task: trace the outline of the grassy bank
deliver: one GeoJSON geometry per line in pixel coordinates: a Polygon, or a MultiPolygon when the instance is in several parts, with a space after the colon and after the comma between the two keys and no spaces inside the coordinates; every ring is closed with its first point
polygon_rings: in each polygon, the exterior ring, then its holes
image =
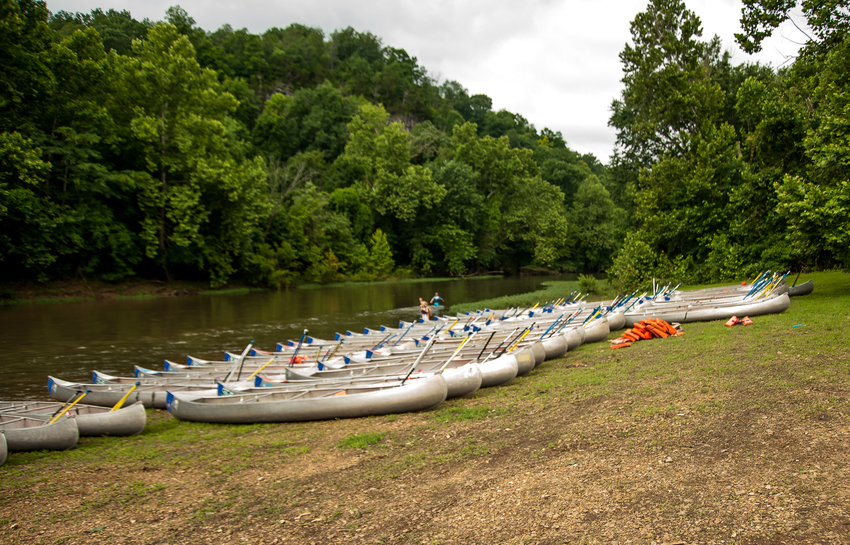
{"type": "Polygon", "coordinates": [[[161,411],[149,411],[149,426],[142,435],[130,438],[83,438],[72,452],[13,453],[0,471],[0,540],[4,543],[439,543],[715,543],[719,544],[844,543],[850,541],[850,468],[846,462],[850,425],[850,275],[821,272],[800,278],[815,280],[815,293],[795,299],[784,314],[754,317],[755,326],[727,328],[720,322],[684,324],[685,336],[637,343],[629,349],[610,350],[606,343],[587,344],[559,359],[545,362],[528,375],[425,412],[326,422],[232,426],[177,422],[161,411]]]}
{"type": "MultiPolygon", "coordinates": [[[[451,313],[462,313],[486,308],[495,309],[526,308],[539,303],[541,304],[567,296],[572,292],[580,290],[578,281],[550,281],[542,283],[543,289],[532,292],[494,298],[476,302],[453,305],[447,310],[451,313]]],[[[606,292],[590,297],[591,300],[613,295],[606,292]]]]}

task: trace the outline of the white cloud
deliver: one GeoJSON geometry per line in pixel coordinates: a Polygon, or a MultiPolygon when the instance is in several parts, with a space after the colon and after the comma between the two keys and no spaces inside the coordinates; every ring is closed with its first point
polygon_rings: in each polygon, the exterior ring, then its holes
{"type": "MultiPolygon", "coordinates": [[[[494,109],[506,109],[524,116],[539,129],[546,127],[561,132],[572,148],[582,153],[590,152],[606,163],[614,146],[615,132],[607,126],[610,104],[621,92],[621,68],[618,55],[630,38],[630,21],[647,6],[647,0],[537,0],[518,2],[507,0],[383,0],[365,3],[342,0],[240,0],[153,0],[142,3],[125,0],[47,0],[50,11],[89,11],[94,8],[129,10],[136,19],[162,20],[168,7],[179,2],[202,29],[214,30],[226,23],[258,34],[269,28],[298,23],[323,29],[326,34],[350,26],[361,32],[371,31],[387,45],[407,50],[432,76],[459,81],[471,93],[491,96],[494,109]]],[[[737,64],[756,60],[778,66],[799,47],[791,41],[801,35],[788,23],[766,42],[763,53],[751,58],[734,45],[734,33],[740,31],[741,0],[686,0],[688,7],[702,19],[705,39],[717,34],[737,64]]]]}

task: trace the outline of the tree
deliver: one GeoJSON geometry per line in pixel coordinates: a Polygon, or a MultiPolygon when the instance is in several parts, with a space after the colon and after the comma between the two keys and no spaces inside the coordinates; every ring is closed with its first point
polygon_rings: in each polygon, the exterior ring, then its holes
{"type": "Polygon", "coordinates": [[[611,264],[611,257],[618,245],[616,230],[620,221],[621,211],[616,208],[608,192],[595,175],[591,175],[579,185],[569,216],[570,224],[575,233],[576,252],[581,256],[577,267],[583,272],[601,272],[611,264]]]}
{"type": "Polygon", "coordinates": [[[395,267],[395,263],[393,259],[392,253],[386,236],[381,229],[377,229],[373,234],[371,238],[371,248],[369,258],[369,271],[376,279],[385,279],[391,274],[395,267]]]}
{"type": "Polygon", "coordinates": [[[358,109],[356,102],[352,99],[344,97],[339,90],[327,83],[313,89],[300,90],[290,97],[280,94],[275,94],[266,102],[262,113],[257,120],[252,136],[255,147],[266,155],[285,160],[299,152],[319,150],[323,152],[327,161],[332,162],[344,151],[347,137],[347,124],[351,122],[358,109]]]}
{"type": "Polygon", "coordinates": [[[232,95],[216,92],[217,83],[215,72],[198,66],[190,40],[181,35],[173,24],[159,24],[150,29],[147,40],[134,42],[135,59],[113,56],[122,85],[123,96],[133,112],[131,131],[142,147],[144,160],[151,175],[144,178],[139,185],[139,207],[143,216],[141,233],[148,257],[157,259],[170,280],[169,264],[190,264],[209,271],[213,285],[222,284],[234,272],[233,260],[245,247],[265,210],[261,196],[266,174],[262,162],[256,160],[239,165],[230,155],[224,118],[238,106],[232,95]]]}
{"type": "Polygon", "coordinates": [[[20,131],[26,134],[33,130],[32,113],[37,109],[37,101],[47,96],[54,84],[53,77],[45,61],[46,54],[50,47],[52,34],[47,24],[48,11],[45,2],[38,0],[0,0],[0,131],[20,131]]]}
{"type": "Polygon", "coordinates": [[[348,124],[350,138],[345,150],[346,157],[358,166],[363,175],[358,184],[359,191],[381,216],[390,215],[403,222],[412,222],[421,208],[430,208],[442,201],[446,190],[434,182],[430,170],[410,163],[410,137],[400,123],[387,123],[388,115],[383,108],[366,104],[361,107],[361,113],[348,124]]]}
{"type": "Polygon", "coordinates": [[[620,54],[624,75],[622,81],[625,87],[621,98],[613,102],[609,124],[618,129],[617,145],[623,149],[625,158],[638,168],[648,166],[666,154],[683,155],[690,150],[691,138],[699,132],[701,123],[713,117],[722,105],[722,93],[719,85],[711,81],[711,67],[719,57],[719,38],[705,44],[696,39],[702,35],[701,22],[695,14],[687,9],[683,0],[652,0],[645,11],[637,15],[631,26],[633,44],[627,44],[620,54]]]}
{"type": "Polygon", "coordinates": [[[809,46],[817,50],[827,50],[841,43],[850,31],[850,3],[846,0],[804,0],[800,3],[796,0],[743,0],[741,23],[743,32],[735,34],[736,40],[746,52],[751,54],[762,50],[762,41],[770,36],[775,29],[786,20],[791,20],[809,42],[809,46]],[[804,17],[813,35],[811,36],[793,21],[792,12],[800,4],[804,17]]]}
{"type": "Polygon", "coordinates": [[[40,159],[41,150],[34,146],[32,141],[15,132],[11,133],[1,132],[0,137],[0,258],[5,262],[4,267],[8,276],[9,268],[16,270],[18,261],[25,268],[36,272],[39,280],[47,280],[46,270],[57,258],[53,236],[60,223],[37,190],[46,180],[50,165],[40,159]]]}

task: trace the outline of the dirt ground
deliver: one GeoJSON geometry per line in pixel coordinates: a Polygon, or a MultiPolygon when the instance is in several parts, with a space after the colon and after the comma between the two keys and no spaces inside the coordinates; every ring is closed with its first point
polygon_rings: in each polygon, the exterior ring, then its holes
{"type": "Polygon", "coordinates": [[[674,338],[666,350],[647,344],[614,353],[600,342],[541,365],[529,375],[428,412],[329,422],[231,427],[175,422],[163,411],[149,411],[149,429],[137,438],[99,438],[82,440],[78,449],[0,468],[0,543],[123,543],[300,544],[361,543],[488,544],[496,543],[815,544],[850,544],[850,468],[848,464],[847,355],[822,362],[780,344],[768,363],[715,364],[739,359],[735,343],[715,348],[708,359],[682,359],[694,344],[674,338]],[[364,448],[342,448],[347,438],[377,434],[378,442],[364,448]]]}

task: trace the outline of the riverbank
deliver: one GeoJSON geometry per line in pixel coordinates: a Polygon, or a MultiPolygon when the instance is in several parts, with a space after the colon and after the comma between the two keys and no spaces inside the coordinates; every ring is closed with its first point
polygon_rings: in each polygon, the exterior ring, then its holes
{"type": "MultiPolygon", "coordinates": [[[[32,282],[15,282],[3,284],[0,288],[0,303],[7,304],[48,303],[117,298],[170,297],[186,295],[194,295],[209,289],[208,284],[203,282],[167,282],[155,280],[131,279],[116,283],[110,283],[99,280],[83,280],[75,279],[49,281],[44,283],[32,282]]],[[[236,285],[236,289],[244,290],[250,288],[236,285]]],[[[235,288],[231,285],[228,289],[235,288]]]]}
{"type": "Polygon", "coordinates": [[[791,308],[783,314],[756,317],[754,326],[727,328],[720,322],[684,324],[685,336],[659,339],[612,352],[605,343],[587,344],[502,387],[486,389],[422,413],[323,422],[234,426],[181,423],[162,411],[149,411],[149,426],[142,435],[130,438],[83,438],[73,452],[13,453],[0,470],[0,538],[3,543],[199,543],[481,543],[809,543],[840,544],[850,539],[850,469],[845,461],[850,424],[850,345],[845,334],[850,321],[850,276],[840,273],[814,273],[815,292],[793,300],[791,308]]]}
{"type": "MultiPolygon", "coordinates": [[[[0,285],[0,304],[50,303],[128,298],[170,297],[202,294],[230,294],[267,289],[239,284],[230,284],[212,290],[206,282],[166,281],[143,279],[130,279],[114,283],[97,280],[84,280],[74,279],[50,281],[44,283],[32,282],[13,282],[0,285]]],[[[313,289],[331,287],[349,287],[354,285],[398,283],[422,283],[458,280],[458,278],[411,278],[366,282],[342,282],[324,285],[314,284],[295,285],[290,289],[313,289]]],[[[496,275],[483,275],[474,277],[464,277],[467,281],[503,278],[496,275]]]]}

